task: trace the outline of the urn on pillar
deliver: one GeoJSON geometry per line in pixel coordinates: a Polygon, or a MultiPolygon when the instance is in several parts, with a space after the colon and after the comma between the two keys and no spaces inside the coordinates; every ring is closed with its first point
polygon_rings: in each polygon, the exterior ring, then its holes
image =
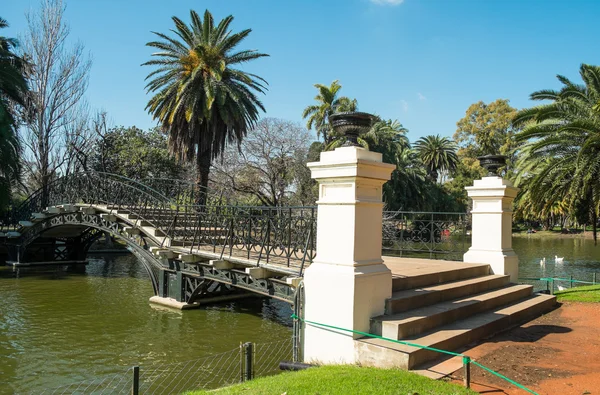
{"type": "MultiPolygon", "coordinates": [[[[392,284],[391,272],[383,263],[381,255],[382,223],[382,186],[388,180],[395,166],[383,163],[381,154],[369,151],[356,145],[358,136],[369,129],[373,118],[369,113],[343,113],[332,115],[330,119],[333,127],[347,137],[345,146],[321,154],[320,161],[307,164],[319,185],[318,215],[317,226],[317,249],[315,259],[304,275],[305,299],[304,311],[306,320],[361,331],[369,331],[370,318],[384,313],[385,300],[391,296],[392,284]]],[[[323,363],[355,363],[354,336],[346,332],[319,328],[306,324],[304,335],[304,360],[323,363]]]]}

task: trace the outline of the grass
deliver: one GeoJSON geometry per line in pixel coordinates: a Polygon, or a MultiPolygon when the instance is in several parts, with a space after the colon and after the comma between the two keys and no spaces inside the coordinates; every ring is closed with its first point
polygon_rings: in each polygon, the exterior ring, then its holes
{"type": "Polygon", "coordinates": [[[189,392],[188,395],[214,394],[219,395],[242,394],[246,395],[257,394],[265,395],[326,394],[359,394],[450,395],[475,394],[477,393],[455,384],[429,379],[410,372],[394,369],[382,369],[342,365],[317,367],[297,372],[287,372],[273,376],[258,378],[251,381],[212,391],[189,392]]]}
{"type": "Polygon", "coordinates": [[[573,302],[600,302],[600,285],[594,285],[590,286],[584,286],[572,288],[566,290],[554,292],[560,302],[566,301],[573,302]]]}

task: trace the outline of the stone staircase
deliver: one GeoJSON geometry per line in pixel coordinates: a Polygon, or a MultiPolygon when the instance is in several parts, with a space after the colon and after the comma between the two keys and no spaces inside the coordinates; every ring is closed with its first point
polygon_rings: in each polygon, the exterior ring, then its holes
{"type": "MultiPolygon", "coordinates": [[[[552,309],[557,301],[553,295],[533,294],[533,286],[513,284],[509,282],[509,276],[501,275],[490,275],[489,265],[465,265],[461,262],[457,262],[457,269],[412,276],[394,277],[392,297],[386,301],[385,314],[371,320],[371,333],[392,339],[405,341],[442,350],[455,351],[477,341],[527,321],[552,309]]],[[[356,341],[356,350],[361,364],[395,368],[412,369],[426,362],[440,358],[442,354],[421,348],[403,345],[384,340],[371,338],[364,338],[356,341]]]]}

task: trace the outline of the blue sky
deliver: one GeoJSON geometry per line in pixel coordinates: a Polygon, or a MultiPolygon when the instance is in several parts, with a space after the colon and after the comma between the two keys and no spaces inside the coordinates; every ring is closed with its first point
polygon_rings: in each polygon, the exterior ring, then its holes
{"type": "MultiPolygon", "coordinates": [[[[155,124],[144,109],[148,98],[144,89],[144,79],[150,68],[140,66],[153,51],[144,44],[154,39],[151,31],[167,32],[172,26],[171,16],[175,15],[188,21],[190,8],[200,12],[209,9],[217,19],[234,14],[233,30],[238,31],[249,27],[254,30],[239,49],[257,49],[272,56],[254,61],[246,70],[259,74],[269,82],[269,90],[263,99],[267,111],[266,115],[301,122],[301,111],[313,101],[316,91],[312,84],[341,80],[343,94],[358,99],[360,110],[399,120],[408,129],[411,141],[428,134],[452,135],[469,105],[480,100],[487,102],[506,97],[517,108],[531,106],[528,95],[538,89],[558,87],[556,73],[578,80],[578,68],[581,63],[600,64],[598,21],[600,17],[600,0],[339,0],[194,0],[161,1],[149,0],[67,0],[66,18],[71,26],[71,38],[80,40],[91,53],[93,62],[87,98],[93,108],[107,111],[113,125],[149,127],[155,124]]],[[[39,6],[39,0],[7,0],[0,13],[12,25],[1,33],[7,36],[19,36],[25,29],[25,11],[39,6]]]]}

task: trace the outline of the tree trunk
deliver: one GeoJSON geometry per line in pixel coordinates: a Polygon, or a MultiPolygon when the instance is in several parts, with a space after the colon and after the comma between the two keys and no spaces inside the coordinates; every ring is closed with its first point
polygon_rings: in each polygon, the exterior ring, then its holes
{"type": "Polygon", "coordinates": [[[198,154],[196,160],[196,168],[197,172],[196,185],[196,204],[200,206],[205,206],[207,202],[207,192],[211,161],[211,152],[210,148],[198,154]]]}

